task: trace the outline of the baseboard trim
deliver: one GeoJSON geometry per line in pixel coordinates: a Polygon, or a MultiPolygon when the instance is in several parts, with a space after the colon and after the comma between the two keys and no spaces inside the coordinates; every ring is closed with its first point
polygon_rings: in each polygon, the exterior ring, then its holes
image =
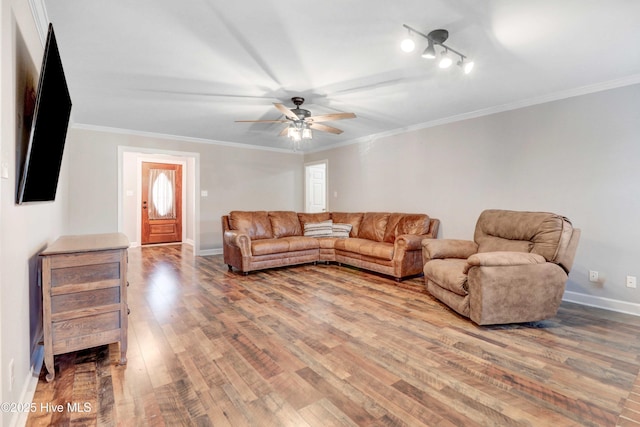
{"type": "Polygon", "coordinates": [[[223,254],[223,249],[221,248],[217,248],[219,249],[212,249],[202,250],[198,251],[197,256],[206,256],[219,255],[223,254]]]}
{"type": "MultiPolygon", "coordinates": [[[[33,402],[33,397],[34,397],[43,363],[44,355],[44,345],[38,345],[31,356],[31,366],[30,371],[25,380],[25,384],[20,395],[18,402],[25,404],[33,402]]],[[[21,411],[14,414],[9,423],[10,427],[19,426],[25,426],[26,424],[29,413],[28,411],[21,411]]]]}
{"type": "Polygon", "coordinates": [[[638,316],[640,316],[640,304],[590,295],[569,291],[565,291],[563,298],[563,301],[571,302],[579,304],[603,309],[628,314],[638,316]]]}

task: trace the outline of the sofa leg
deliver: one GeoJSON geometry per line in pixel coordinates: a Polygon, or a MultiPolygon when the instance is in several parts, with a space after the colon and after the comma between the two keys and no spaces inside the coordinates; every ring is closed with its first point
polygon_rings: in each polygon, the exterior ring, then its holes
{"type": "Polygon", "coordinates": [[[228,271],[232,271],[232,265],[228,264],[228,271]]]}
{"type": "Polygon", "coordinates": [[[313,264],[315,266],[318,264],[317,261],[314,261],[313,264]]]}
{"type": "Polygon", "coordinates": [[[244,271],[241,273],[245,276],[248,276],[249,274],[249,272],[248,271],[244,271]]]}
{"type": "Polygon", "coordinates": [[[330,263],[330,261],[325,261],[325,265],[329,265],[330,263]]]}

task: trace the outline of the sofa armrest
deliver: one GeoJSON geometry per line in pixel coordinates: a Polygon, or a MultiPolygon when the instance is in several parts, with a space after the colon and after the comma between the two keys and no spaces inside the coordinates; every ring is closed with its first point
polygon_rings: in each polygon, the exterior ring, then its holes
{"type": "Polygon", "coordinates": [[[509,266],[535,264],[541,264],[547,262],[543,256],[532,253],[519,252],[499,251],[491,252],[477,253],[468,257],[467,262],[469,266],[509,266]]]}
{"type": "Polygon", "coordinates": [[[239,248],[243,257],[247,256],[248,257],[252,256],[251,249],[251,240],[249,235],[239,232],[235,230],[226,230],[223,235],[224,241],[227,245],[239,248]]]}
{"type": "Polygon", "coordinates": [[[404,234],[399,236],[395,238],[395,244],[396,248],[403,247],[405,251],[408,250],[420,250],[422,246],[422,241],[429,236],[425,235],[404,234]]]}
{"type": "Polygon", "coordinates": [[[446,239],[439,240],[435,239],[425,239],[422,241],[423,257],[424,262],[434,259],[456,258],[461,259],[466,259],[477,252],[478,246],[475,242],[466,240],[446,239]]]}

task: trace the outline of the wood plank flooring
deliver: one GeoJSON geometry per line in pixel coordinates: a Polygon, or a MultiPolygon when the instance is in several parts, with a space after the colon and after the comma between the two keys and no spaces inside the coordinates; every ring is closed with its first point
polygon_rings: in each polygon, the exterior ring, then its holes
{"type": "Polygon", "coordinates": [[[254,272],[247,276],[227,271],[221,256],[194,257],[190,247],[176,245],[129,249],[129,338],[128,365],[118,367],[118,344],[56,356],[56,381],[48,384],[42,372],[34,398],[37,408],[47,404],[65,406],[63,411],[38,410],[28,416],[28,426],[66,425],[133,426],[626,426],[640,427],[640,318],[563,302],[557,317],[546,321],[519,325],[480,327],[459,316],[424,292],[421,277],[397,284],[391,279],[354,269],[332,265],[311,265],[254,272]]]}

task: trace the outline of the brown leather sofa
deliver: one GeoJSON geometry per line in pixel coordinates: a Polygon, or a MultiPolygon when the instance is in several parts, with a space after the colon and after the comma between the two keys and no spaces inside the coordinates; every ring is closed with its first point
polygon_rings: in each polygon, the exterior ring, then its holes
{"type": "Polygon", "coordinates": [[[482,212],[477,222],[473,241],[448,239],[423,241],[424,279],[429,293],[460,314],[480,325],[531,322],[555,316],[559,307],[578,244],[580,230],[574,229],[568,219],[552,213],[497,210],[487,210],[482,212]]]}
{"type": "Polygon", "coordinates": [[[234,268],[246,274],[251,271],[269,268],[322,261],[349,265],[392,276],[398,280],[407,277],[422,273],[422,240],[436,238],[440,221],[423,214],[383,213],[379,212],[357,213],[328,212],[315,214],[299,213],[291,211],[233,211],[228,215],[222,216],[223,244],[224,261],[230,269],[234,268]],[[326,221],[336,224],[347,224],[351,226],[348,237],[305,237],[305,229],[326,221]]]}

